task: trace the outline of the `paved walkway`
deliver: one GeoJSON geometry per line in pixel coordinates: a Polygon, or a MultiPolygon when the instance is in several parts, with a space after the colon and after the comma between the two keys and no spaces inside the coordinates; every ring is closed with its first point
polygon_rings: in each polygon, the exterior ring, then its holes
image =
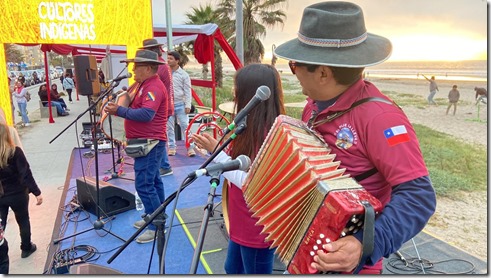
{"type": "MultiPolygon", "coordinates": [[[[18,127],[19,134],[29,163],[35,179],[41,189],[44,200],[42,206],[36,206],[34,195],[30,195],[30,215],[32,235],[32,240],[39,249],[29,257],[24,259],[20,258],[20,239],[18,227],[12,211],[10,212],[7,221],[7,227],[5,235],[9,242],[10,274],[42,274],[47,258],[47,251],[52,235],[61,195],[65,181],[71,153],[74,147],[78,146],[78,140],[83,147],[83,142],[78,138],[82,130],[82,122],[90,122],[88,112],[54,141],[50,144],[49,142],[88,108],[88,96],[79,96],[79,101],[76,101],[76,94],[73,93],[74,104],[68,103],[68,96],[64,97],[71,114],[67,116],[54,118],[55,123],[50,123],[48,118],[40,118],[38,90],[39,85],[29,87],[32,99],[28,104],[28,112],[32,125],[28,127],[18,127]]],[[[22,122],[15,110],[15,122],[22,122]]],[[[58,88],[62,88],[60,81],[56,80],[58,88]]]]}

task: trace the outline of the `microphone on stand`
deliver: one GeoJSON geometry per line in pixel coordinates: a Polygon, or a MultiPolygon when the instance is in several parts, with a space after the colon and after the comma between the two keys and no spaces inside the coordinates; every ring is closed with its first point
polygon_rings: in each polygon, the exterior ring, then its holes
{"type": "Polygon", "coordinates": [[[132,76],[132,74],[130,73],[126,73],[128,74],[122,75],[121,76],[114,78],[116,79],[108,80],[107,83],[117,82],[127,78],[131,78],[132,76]]]}
{"type": "Polygon", "coordinates": [[[268,86],[262,85],[256,90],[256,94],[254,96],[244,108],[234,117],[234,121],[226,127],[223,131],[224,136],[228,134],[229,132],[235,128],[236,124],[240,123],[251,111],[253,109],[260,103],[265,100],[266,100],[270,97],[271,93],[271,92],[268,86]]]}
{"type": "Polygon", "coordinates": [[[207,175],[216,171],[226,172],[228,171],[239,170],[246,171],[250,167],[251,161],[249,157],[245,155],[239,155],[236,159],[232,160],[222,163],[218,163],[208,167],[201,169],[199,169],[189,174],[188,177],[192,178],[207,175]]]}

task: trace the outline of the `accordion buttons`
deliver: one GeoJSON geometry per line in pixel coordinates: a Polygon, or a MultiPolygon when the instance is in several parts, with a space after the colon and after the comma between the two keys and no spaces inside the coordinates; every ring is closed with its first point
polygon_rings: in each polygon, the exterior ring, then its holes
{"type": "Polygon", "coordinates": [[[310,253],[311,256],[314,256],[315,254],[314,250],[313,252],[312,250],[310,253]]]}
{"type": "Polygon", "coordinates": [[[325,236],[325,235],[321,233],[319,236],[322,240],[325,236]]]}
{"type": "Polygon", "coordinates": [[[316,240],[317,245],[318,244],[321,244],[322,242],[322,241],[318,239],[319,240],[316,240]]]}
{"type": "Polygon", "coordinates": [[[318,250],[318,246],[316,245],[314,245],[313,248],[316,252],[318,250]]]}

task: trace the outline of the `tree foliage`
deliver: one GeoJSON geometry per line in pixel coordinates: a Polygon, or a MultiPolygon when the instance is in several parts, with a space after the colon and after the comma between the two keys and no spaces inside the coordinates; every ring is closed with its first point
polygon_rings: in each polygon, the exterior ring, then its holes
{"type": "MultiPolygon", "coordinates": [[[[266,37],[266,27],[272,28],[278,25],[283,27],[286,16],[285,12],[281,8],[288,3],[287,0],[243,0],[243,31],[244,53],[244,64],[259,63],[264,57],[265,49],[260,39],[266,37]]],[[[219,15],[222,30],[235,30],[236,12],[235,0],[221,0],[216,11],[219,15]]],[[[236,44],[235,32],[228,37],[231,46],[235,48],[236,44]]]]}
{"type": "Polygon", "coordinates": [[[12,44],[4,44],[5,48],[6,60],[8,62],[19,63],[23,61],[24,61],[24,56],[19,49],[18,49],[12,44]]]}

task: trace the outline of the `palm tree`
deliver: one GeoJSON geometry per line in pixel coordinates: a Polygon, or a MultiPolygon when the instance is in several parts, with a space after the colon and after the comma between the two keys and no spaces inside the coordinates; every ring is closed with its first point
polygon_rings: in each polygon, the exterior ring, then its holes
{"type": "MultiPolygon", "coordinates": [[[[200,3],[199,7],[191,7],[192,11],[185,14],[188,19],[184,24],[194,24],[198,25],[210,23],[215,23],[220,26],[218,23],[218,18],[217,14],[210,4],[203,6],[200,3]]],[[[214,49],[215,63],[215,75],[216,83],[218,87],[223,87],[223,62],[220,53],[222,51],[220,47],[215,43],[214,49]]],[[[207,79],[207,73],[209,72],[207,64],[202,64],[202,71],[203,79],[207,79]]]]}
{"type": "MultiPolygon", "coordinates": [[[[283,5],[288,4],[288,0],[242,0],[243,4],[243,18],[244,64],[258,63],[263,59],[265,51],[264,46],[259,38],[266,36],[266,27],[273,27],[280,24],[283,27],[286,16],[285,12],[280,9],[283,5]]],[[[235,30],[235,20],[231,19],[235,17],[236,6],[235,8],[235,0],[221,0],[217,11],[220,15],[222,22],[222,28],[225,30],[235,30]]],[[[235,40],[233,35],[229,37],[232,47],[235,47],[235,40]]]]}

